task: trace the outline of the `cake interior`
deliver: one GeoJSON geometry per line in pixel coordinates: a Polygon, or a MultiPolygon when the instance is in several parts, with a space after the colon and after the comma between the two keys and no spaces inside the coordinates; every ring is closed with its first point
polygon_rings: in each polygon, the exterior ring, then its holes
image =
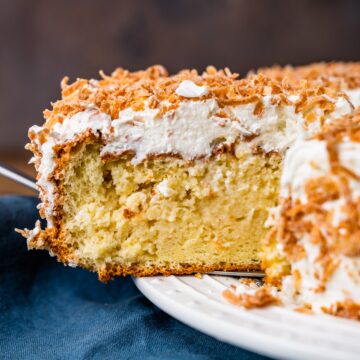
{"type": "Polygon", "coordinates": [[[215,270],[245,270],[258,269],[260,265],[259,253],[261,242],[268,230],[264,226],[270,208],[277,205],[280,172],[282,159],[278,154],[253,154],[239,145],[232,151],[214,155],[209,159],[200,159],[189,161],[169,156],[155,157],[134,165],[129,155],[105,162],[100,159],[100,144],[93,143],[80,145],[73,150],[65,167],[62,185],[63,202],[63,218],[61,236],[75,263],[99,272],[100,278],[110,263],[114,273],[103,277],[129,272],[138,275],[149,275],[170,272],[179,274],[215,270]]]}

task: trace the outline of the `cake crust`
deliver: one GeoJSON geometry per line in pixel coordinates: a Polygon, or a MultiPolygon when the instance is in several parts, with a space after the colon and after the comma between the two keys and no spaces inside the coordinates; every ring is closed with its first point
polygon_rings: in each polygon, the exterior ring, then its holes
{"type": "Polygon", "coordinates": [[[192,275],[198,273],[209,273],[215,271],[222,271],[229,272],[233,271],[246,272],[255,272],[260,270],[260,263],[248,264],[244,265],[238,264],[227,264],[219,263],[211,266],[207,265],[182,264],[175,268],[167,266],[157,267],[152,266],[150,267],[132,265],[131,267],[117,265],[108,268],[102,269],[98,272],[99,278],[102,282],[107,282],[117,276],[124,276],[129,275],[141,277],[144,277],[160,275],[168,276],[173,275],[192,275]]]}

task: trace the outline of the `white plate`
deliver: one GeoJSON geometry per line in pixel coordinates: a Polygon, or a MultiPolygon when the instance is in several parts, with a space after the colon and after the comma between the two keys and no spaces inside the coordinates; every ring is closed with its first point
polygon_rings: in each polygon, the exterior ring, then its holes
{"type": "Polygon", "coordinates": [[[180,321],[200,331],[217,339],[261,354],[281,359],[360,359],[360,323],[354,321],[332,317],[327,315],[307,315],[276,306],[263,309],[245,310],[227,303],[221,293],[232,283],[238,282],[235,278],[205,275],[200,279],[190,276],[182,276],[134,278],[135,284],[144,295],[158,307],[180,321]]]}

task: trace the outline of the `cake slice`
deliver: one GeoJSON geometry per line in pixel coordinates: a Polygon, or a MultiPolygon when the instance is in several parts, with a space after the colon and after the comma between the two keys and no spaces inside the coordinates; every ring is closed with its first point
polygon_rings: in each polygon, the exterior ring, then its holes
{"type": "Polygon", "coordinates": [[[259,270],[261,242],[268,230],[265,225],[269,210],[278,204],[279,184],[284,153],[298,138],[308,138],[328,123],[354,110],[345,94],[333,89],[305,84],[299,86],[285,85],[261,75],[256,75],[240,80],[227,69],[219,71],[210,66],[202,75],[191,69],[170,77],[162,66],[155,66],[143,71],[132,73],[122,69],[115,70],[111,76],[102,75],[100,80],[79,79],[70,85],[66,77],[62,83],[62,99],[54,103],[52,109],[44,112],[46,120],[44,126],[33,126],[29,132],[31,142],[27,147],[35,154],[33,159],[38,173],[37,181],[42,202],[39,207],[41,216],[47,220],[47,227],[42,230],[39,221],[33,230],[23,230],[30,249],[46,249],[60,261],[71,266],[79,266],[98,273],[100,280],[106,281],[117,275],[186,274],[219,270],[259,270]]]}
{"type": "MultiPolygon", "coordinates": [[[[290,65],[284,67],[276,66],[258,69],[256,73],[261,73],[277,81],[284,81],[294,86],[300,85],[302,81],[306,81],[313,86],[326,86],[346,93],[353,104],[356,107],[360,106],[360,62],[332,62],[328,63],[322,62],[308,65],[294,67],[290,65]]],[[[253,71],[248,75],[253,77],[253,71]]]]}

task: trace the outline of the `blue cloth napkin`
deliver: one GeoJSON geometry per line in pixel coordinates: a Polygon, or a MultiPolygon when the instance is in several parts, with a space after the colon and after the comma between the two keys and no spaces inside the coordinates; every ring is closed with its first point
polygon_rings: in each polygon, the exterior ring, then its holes
{"type": "Polygon", "coordinates": [[[263,357],[218,341],[199,332],[175,320],[150,303],[135,287],[130,277],[116,279],[106,285],[99,282],[96,275],[83,270],[66,267],[58,263],[45,252],[37,251],[26,251],[26,241],[20,235],[14,232],[14,228],[32,228],[37,218],[36,199],[28,197],[4,196],[0,198],[0,359],[164,359],[263,359],[263,357]]]}

